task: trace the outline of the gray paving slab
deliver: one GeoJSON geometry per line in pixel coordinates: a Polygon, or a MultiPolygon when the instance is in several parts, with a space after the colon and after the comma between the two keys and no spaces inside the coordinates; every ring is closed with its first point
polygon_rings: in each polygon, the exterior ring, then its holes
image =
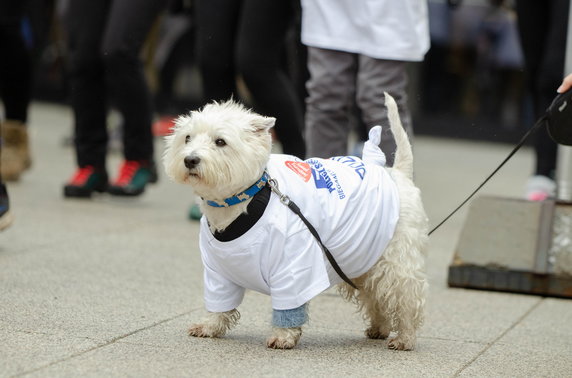
{"type": "Polygon", "coordinates": [[[3,328],[5,322],[1,322],[0,337],[2,341],[0,344],[1,368],[0,376],[11,376],[53,364],[63,358],[69,357],[81,352],[97,347],[98,343],[87,338],[74,338],[67,335],[60,335],[48,334],[40,332],[24,331],[3,328]]]}
{"type": "Polygon", "coordinates": [[[542,300],[538,297],[491,292],[466,290],[462,289],[440,289],[434,286],[430,294],[427,307],[427,321],[421,332],[423,336],[439,339],[456,340],[464,340],[469,342],[490,343],[500,336],[508,329],[514,325],[516,321],[542,300]]]}
{"type": "MultiPolygon", "coordinates": [[[[272,376],[360,377],[383,376],[424,377],[482,376],[487,377],[521,376],[572,377],[571,357],[572,353],[572,301],[502,293],[446,288],[447,268],[450,263],[468,210],[463,209],[431,237],[427,268],[431,286],[426,323],[419,334],[417,350],[410,352],[389,351],[384,341],[367,340],[363,335],[364,323],[352,304],[344,302],[333,289],[322,294],[311,303],[311,320],[298,347],[290,351],[269,351],[263,343],[270,331],[271,306],[268,296],[248,292],[240,309],[242,316],[239,326],[219,341],[187,337],[186,329],[205,314],[202,302],[202,268],[198,248],[198,224],[185,219],[192,198],[188,189],[169,182],[164,176],[140,198],[119,200],[102,195],[87,201],[62,199],[62,185],[74,169],[74,153],[62,141],[71,134],[71,113],[67,107],[42,104],[33,104],[30,125],[34,166],[18,183],[8,184],[15,221],[14,225],[0,235],[0,377],[19,376],[55,377],[272,376]]],[[[437,223],[464,199],[512,148],[506,145],[422,137],[415,138],[416,180],[421,188],[432,225],[437,223]]],[[[526,147],[483,189],[483,194],[520,197],[533,163],[532,151],[526,147]]],[[[107,168],[114,173],[121,156],[111,153],[107,168]]],[[[156,139],[157,157],[161,156],[162,140],[156,139]]]]}
{"type": "Polygon", "coordinates": [[[178,239],[166,249],[161,239],[138,239],[121,233],[120,229],[115,232],[108,232],[104,235],[95,235],[58,243],[56,252],[53,246],[13,257],[6,265],[1,280],[6,291],[4,298],[17,304],[19,309],[27,314],[23,317],[4,306],[0,310],[3,318],[23,329],[27,326],[43,329],[55,329],[77,336],[113,338],[117,333],[126,332],[126,322],[131,327],[137,327],[154,319],[167,317],[172,313],[183,312],[187,305],[185,300],[191,292],[199,292],[200,274],[199,261],[195,261],[193,269],[189,258],[179,258],[192,240],[178,239]]]}
{"type": "Polygon", "coordinates": [[[529,377],[572,377],[572,340],[567,332],[572,322],[572,314],[569,300],[545,299],[532,308],[529,313],[511,328],[469,365],[461,376],[478,376],[489,375],[529,377]]]}

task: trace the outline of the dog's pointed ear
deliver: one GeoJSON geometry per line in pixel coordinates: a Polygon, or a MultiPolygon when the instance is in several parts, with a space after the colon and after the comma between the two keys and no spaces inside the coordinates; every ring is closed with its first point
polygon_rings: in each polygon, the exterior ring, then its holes
{"type": "Polygon", "coordinates": [[[252,126],[254,127],[256,132],[268,132],[275,124],[276,119],[273,117],[257,116],[252,122],[252,126]]]}

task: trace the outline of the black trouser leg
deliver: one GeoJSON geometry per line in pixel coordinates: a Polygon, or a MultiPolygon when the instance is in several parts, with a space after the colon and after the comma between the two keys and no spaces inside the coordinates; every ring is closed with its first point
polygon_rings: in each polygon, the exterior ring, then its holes
{"type": "Polygon", "coordinates": [[[305,158],[305,143],[302,136],[304,118],[301,103],[292,80],[286,72],[285,55],[285,41],[288,28],[293,25],[294,9],[291,0],[276,0],[270,2],[266,0],[244,0],[239,26],[236,60],[239,72],[242,76],[254,99],[255,106],[259,112],[276,118],[275,132],[283,147],[284,153],[296,155],[301,158],[305,158]]]}
{"type": "Polygon", "coordinates": [[[104,65],[100,53],[101,40],[106,21],[110,1],[74,0],[69,3],[67,23],[68,27],[70,97],[75,119],[75,141],[77,162],[80,167],[88,165],[92,165],[98,168],[104,168],[107,145],[106,113],[107,109],[104,65]]]}
{"type": "Polygon", "coordinates": [[[28,107],[30,102],[31,90],[31,58],[30,53],[22,35],[22,21],[24,17],[25,8],[27,1],[0,0],[0,49],[3,53],[0,59],[0,92],[4,105],[5,118],[20,121],[25,124],[27,120],[28,107]]]}
{"type": "Polygon", "coordinates": [[[152,116],[152,99],[145,79],[142,62],[139,57],[140,51],[152,25],[165,5],[166,0],[114,0],[111,5],[101,50],[106,71],[106,81],[113,102],[123,117],[123,135],[124,155],[127,160],[153,160],[152,116]]]}
{"type": "MultiPolygon", "coordinates": [[[[518,23],[528,76],[528,84],[533,97],[535,118],[540,118],[556,95],[556,89],[560,84],[565,73],[564,69],[569,0],[535,1],[521,0],[517,2],[518,23]]],[[[536,160],[536,174],[554,178],[556,165],[557,145],[549,136],[546,128],[542,128],[538,131],[535,144],[536,160]]]]}
{"type": "Polygon", "coordinates": [[[238,98],[235,84],[236,74],[234,56],[238,17],[238,12],[242,4],[242,0],[197,0],[195,16],[196,26],[196,42],[197,60],[202,76],[203,95],[205,102],[227,100],[232,96],[238,98]]]}

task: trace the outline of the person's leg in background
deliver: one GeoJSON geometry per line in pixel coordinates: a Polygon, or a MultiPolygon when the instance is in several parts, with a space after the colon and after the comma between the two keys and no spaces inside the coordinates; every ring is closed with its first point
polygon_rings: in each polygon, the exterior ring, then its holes
{"type": "MultiPolygon", "coordinates": [[[[556,0],[547,3],[551,6],[543,56],[536,81],[537,100],[535,104],[535,112],[539,117],[543,114],[552,102],[556,95],[555,90],[560,84],[565,73],[564,69],[566,49],[566,39],[568,23],[568,11],[569,1],[565,0],[556,0]]],[[[555,174],[557,154],[557,145],[549,136],[546,128],[542,128],[542,133],[538,141],[537,154],[537,165],[536,170],[538,174],[548,174],[553,178],[555,174]]]]}
{"type": "MultiPolygon", "coordinates": [[[[239,99],[236,84],[236,74],[234,56],[239,13],[243,0],[195,0],[195,6],[194,19],[196,27],[196,52],[197,64],[201,73],[203,98],[204,103],[215,101],[224,101],[231,98],[239,99]]],[[[189,218],[198,221],[202,215],[197,202],[190,207],[189,218]]]]}
{"type": "Polygon", "coordinates": [[[0,51],[3,51],[3,55],[0,59],[0,93],[4,106],[4,119],[0,120],[0,125],[2,141],[1,172],[3,179],[9,181],[17,181],[22,173],[31,166],[31,161],[27,128],[28,108],[31,97],[31,53],[24,39],[22,28],[27,1],[0,0],[0,51]]]}
{"type": "MultiPolygon", "coordinates": [[[[518,22],[528,79],[528,84],[533,102],[535,119],[539,118],[546,111],[556,94],[555,90],[559,85],[564,75],[564,69],[566,42],[569,0],[556,0],[548,2],[538,2],[522,0],[516,2],[517,8],[518,22]]],[[[528,199],[535,200],[541,200],[554,195],[556,190],[555,177],[557,150],[557,145],[550,137],[546,129],[542,128],[537,133],[535,142],[536,164],[534,176],[529,179],[526,190],[528,199]]]]}
{"type": "Polygon", "coordinates": [[[305,114],[306,100],[308,94],[306,84],[310,76],[307,63],[308,59],[307,52],[307,47],[301,42],[301,18],[302,12],[300,0],[291,0],[293,11],[293,23],[290,28],[286,38],[286,50],[287,58],[286,63],[289,74],[292,79],[296,93],[301,105],[302,113],[305,114]]]}
{"type": "Polygon", "coordinates": [[[284,153],[294,155],[301,158],[305,158],[305,144],[302,134],[304,117],[301,104],[293,82],[286,71],[286,35],[289,28],[294,24],[294,10],[292,0],[277,0],[270,2],[266,0],[244,0],[240,18],[236,51],[236,60],[237,70],[244,80],[253,98],[255,107],[259,113],[276,118],[275,133],[282,146],[284,153]]]}
{"type": "Polygon", "coordinates": [[[242,0],[197,0],[195,9],[197,62],[202,76],[203,95],[205,102],[227,100],[232,96],[238,98],[235,81],[236,75],[234,60],[234,56],[239,10],[242,4],[242,0]]]}
{"type": "Polygon", "coordinates": [[[411,139],[413,134],[411,118],[407,102],[407,95],[406,90],[408,81],[406,69],[407,62],[375,59],[360,54],[357,77],[357,90],[356,99],[364,121],[368,128],[378,125],[382,126],[382,137],[380,147],[387,157],[387,166],[392,166],[396,147],[389,125],[385,103],[384,91],[388,93],[396,100],[402,124],[411,139]]]}
{"type": "Polygon", "coordinates": [[[166,6],[166,0],[112,0],[107,22],[104,30],[102,46],[100,50],[106,72],[106,82],[113,105],[118,109],[123,118],[123,144],[125,160],[116,179],[111,183],[108,189],[109,193],[117,195],[138,195],[142,193],[147,183],[157,181],[157,174],[154,159],[152,127],[152,98],[144,74],[140,51],[153,24],[166,6]]]}
{"type": "Polygon", "coordinates": [[[68,41],[68,54],[70,97],[75,121],[74,134],[75,150],[78,169],[71,179],[64,187],[64,197],[89,197],[95,191],[105,191],[107,186],[107,173],[105,163],[108,138],[106,124],[107,102],[104,65],[100,53],[102,35],[106,22],[109,6],[109,1],[74,0],[69,3],[66,17],[68,41]]]}
{"type": "Polygon", "coordinates": [[[348,138],[350,130],[350,122],[349,113],[354,102],[357,64],[357,55],[339,51],[308,47],[308,65],[310,76],[307,86],[309,96],[306,101],[306,134],[307,156],[327,158],[334,156],[346,155],[348,150],[348,138]]]}

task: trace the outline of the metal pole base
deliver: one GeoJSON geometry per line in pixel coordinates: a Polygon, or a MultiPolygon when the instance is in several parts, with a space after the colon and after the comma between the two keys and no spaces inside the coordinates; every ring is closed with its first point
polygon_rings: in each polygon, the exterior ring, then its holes
{"type": "Polygon", "coordinates": [[[572,298],[572,229],[570,225],[572,221],[572,204],[552,201],[535,202],[495,197],[480,197],[473,200],[459,240],[453,261],[449,268],[448,284],[452,287],[459,287],[572,298]]]}

